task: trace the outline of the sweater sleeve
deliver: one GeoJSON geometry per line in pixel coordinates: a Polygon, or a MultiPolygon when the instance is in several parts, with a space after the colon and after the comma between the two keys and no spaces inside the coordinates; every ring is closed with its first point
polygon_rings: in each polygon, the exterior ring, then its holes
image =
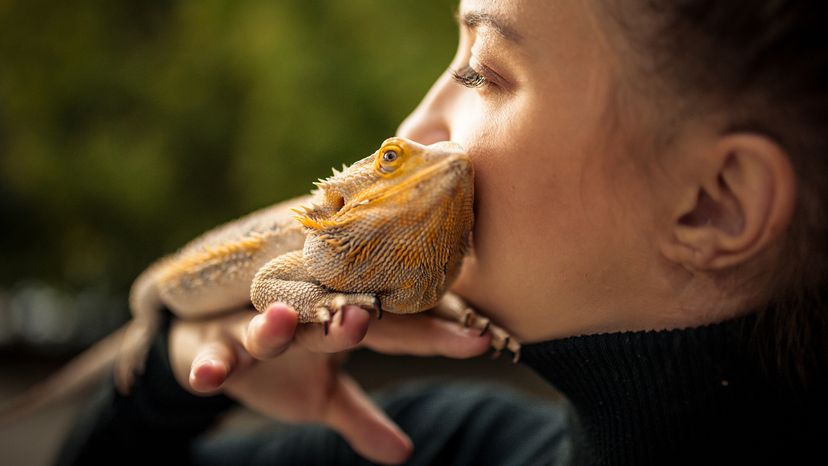
{"type": "Polygon", "coordinates": [[[124,396],[117,392],[110,377],[106,383],[105,388],[93,404],[82,412],[72,428],[55,463],[59,465],[94,464],[145,464],[161,462],[167,464],[191,464],[193,440],[212,425],[217,418],[235,404],[231,399],[223,395],[201,397],[192,394],[181,388],[173,375],[169,362],[167,345],[171,316],[167,312],[162,326],[154,340],[148,356],[144,374],[138,378],[130,395],[124,396]]]}

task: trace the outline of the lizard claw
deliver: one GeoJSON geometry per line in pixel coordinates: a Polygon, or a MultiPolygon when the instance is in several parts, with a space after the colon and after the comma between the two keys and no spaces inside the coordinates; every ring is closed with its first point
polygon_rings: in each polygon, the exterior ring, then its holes
{"type": "Polygon", "coordinates": [[[323,331],[325,336],[327,336],[329,332],[329,327],[331,319],[331,311],[327,307],[323,306],[316,307],[315,313],[318,319],[317,322],[323,323],[323,331]]]}
{"type": "Polygon", "coordinates": [[[378,296],[374,296],[374,301],[373,305],[376,310],[377,314],[377,320],[381,320],[383,313],[381,302],[378,296]]]}
{"type": "Polygon", "coordinates": [[[369,312],[373,311],[377,312],[378,319],[381,319],[382,315],[382,305],[379,297],[374,294],[353,294],[349,295],[345,294],[339,294],[333,299],[331,307],[339,311],[347,305],[356,305],[369,312]]]}
{"type": "Polygon", "coordinates": [[[512,363],[515,364],[517,364],[520,360],[521,352],[519,347],[514,351],[513,356],[512,363]]]}
{"type": "Polygon", "coordinates": [[[481,329],[480,336],[481,336],[485,335],[488,331],[491,325],[491,321],[487,321],[483,329],[481,329]]]}

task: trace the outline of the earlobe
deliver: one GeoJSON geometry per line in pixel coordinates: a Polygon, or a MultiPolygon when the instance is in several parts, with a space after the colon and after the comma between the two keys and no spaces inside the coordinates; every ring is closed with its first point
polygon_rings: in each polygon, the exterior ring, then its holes
{"type": "Polygon", "coordinates": [[[788,225],[792,216],[796,193],[795,176],[787,154],[775,141],[761,134],[741,133],[719,137],[704,153],[695,154],[698,170],[693,172],[694,180],[686,184],[688,202],[679,207],[672,223],[672,238],[662,249],[665,257],[692,270],[706,271],[721,270],[738,265],[758,255],[769,247],[788,225]]]}

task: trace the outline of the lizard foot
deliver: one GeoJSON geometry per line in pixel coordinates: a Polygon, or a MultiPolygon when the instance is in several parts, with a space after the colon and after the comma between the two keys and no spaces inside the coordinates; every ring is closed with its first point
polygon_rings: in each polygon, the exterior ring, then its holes
{"type": "MultiPolygon", "coordinates": [[[[369,311],[377,311],[378,318],[381,318],[382,312],[380,301],[375,295],[369,294],[335,294],[330,298],[327,297],[320,300],[315,307],[311,315],[299,318],[303,322],[315,322],[322,323],[324,334],[328,336],[330,323],[334,315],[340,312],[345,306],[354,305],[361,307],[369,311]]],[[[344,319],[344,314],[341,314],[341,319],[344,319]]]]}
{"type": "Polygon", "coordinates": [[[466,307],[462,312],[462,322],[465,328],[474,328],[480,330],[480,334],[481,336],[488,332],[491,326],[491,320],[478,314],[472,309],[470,307],[466,307]]]}
{"type": "Polygon", "coordinates": [[[115,363],[114,374],[116,387],[120,393],[125,395],[130,392],[136,376],[144,372],[146,358],[150,348],[152,339],[160,323],[159,319],[133,319],[128,325],[115,363]]]}
{"type": "Polygon", "coordinates": [[[491,325],[492,341],[492,347],[494,348],[493,359],[499,357],[504,349],[509,350],[513,355],[513,363],[519,362],[521,345],[503,329],[495,325],[491,325]]]}
{"type": "Polygon", "coordinates": [[[465,303],[460,297],[452,293],[446,293],[438,303],[432,312],[437,315],[444,318],[462,323],[465,327],[480,330],[480,335],[490,332],[492,335],[491,345],[494,350],[493,357],[498,357],[502,352],[505,349],[513,353],[513,362],[516,363],[520,360],[520,351],[521,345],[515,338],[511,337],[507,331],[491,322],[491,320],[479,314],[465,303]]]}

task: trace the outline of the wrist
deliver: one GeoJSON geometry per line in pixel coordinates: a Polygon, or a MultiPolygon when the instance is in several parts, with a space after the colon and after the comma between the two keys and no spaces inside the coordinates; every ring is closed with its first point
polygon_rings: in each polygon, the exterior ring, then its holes
{"type": "Polygon", "coordinates": [[[169,359],[169,333],[174,317],[165,309],[163,321],[154,339],[147,358],[145,372],[137,379],[133,390],[129,397],[142,413],[152,419],[166,423],[189,422],[207,422],[224,412],[235,404],[231,399],[223,395],[199,396],[185,390],[175,376],[169,359]]]}

